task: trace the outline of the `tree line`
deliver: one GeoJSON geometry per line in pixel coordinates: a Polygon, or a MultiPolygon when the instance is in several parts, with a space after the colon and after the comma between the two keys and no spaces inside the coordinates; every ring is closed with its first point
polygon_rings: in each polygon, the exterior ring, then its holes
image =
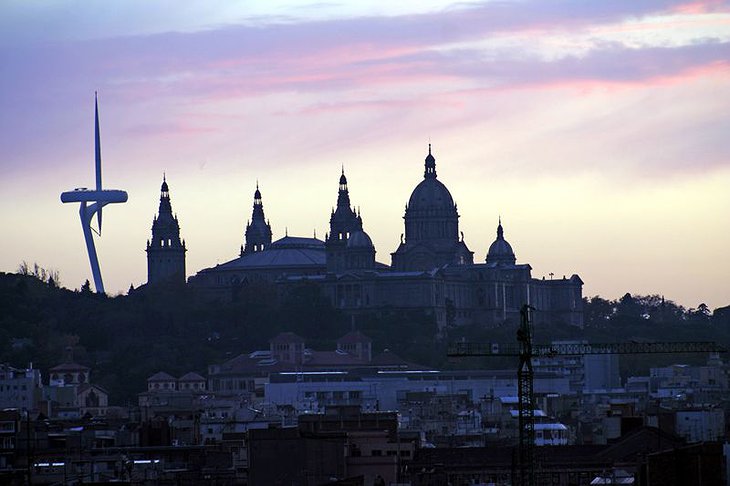
{"type": "MultiPolygon", "coordinates": [[[[0,361],[19,367],[32,363],[43,372],[65,360],[67,348],[73,349],[73,360],[92,368],[92,381],[108,390],[115,404],[136,403],[136,394],[144,390],[149,376],[160,370],[179,375],[189,371],[206,374],[207,366],[259,349],[268,349],[268,341],[279,332],[290,331],[301,335],[312,349],[334,349],[337,339],[352,329],[358,329],[373,339],[374,354],[387,348],[406,360],[435,367],[474,366],[511,368],[510,362],[448,362],[446,356],[447,340],[511,342],[516,338],[514,322],[490,328],[476,325],[449,329],[447,336],[438,330],[433,316],[426,312],[380,312],[350,317],[332,307],[315,285],[305,284],[282,296],[272,285],[259,284],[242,287],[232,296],[222,299],[199,292],[189,286],[132,288],[128,294],[111,297],[94,293],[86,283],[78,291],[59,287],[58,273],[25,264],[18,273],[0,273],[0,361]]],[[[711,311],[703,304],[689,310],[659,296],[634,296],[627,294],[615,301],[596,296],[584,300],[584,329],[557,322],[535,329],[535,341],[546,342],[555,339],[584,339],[594,342],[615,342],[618,335],[625,339],[679,340],[710,340],[730,345],[730,323],[727,308],[711,311]]]]}

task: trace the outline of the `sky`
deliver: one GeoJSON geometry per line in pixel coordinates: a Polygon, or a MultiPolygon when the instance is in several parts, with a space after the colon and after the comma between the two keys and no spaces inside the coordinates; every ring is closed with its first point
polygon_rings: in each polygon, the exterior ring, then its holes
{"type": "Polygon", "coordinates": [[[689,308],[705,303],[713,309],[730,303],[730,4],[724,1],[555,0],[347,2],[122,0],[84,1],[4,0],[0,12],[0,271],[13,272],[23,260],[60,271],[61,285],[78,289],[91,275],[76,206],[59,202],[60,192],[94,185],[93,94],[99,92],[104,187],[127,190],[129,202],[105,207],[103,233],[96,241],[107,293],[116,294],[146,282],[146,246],[164,172],[187,245],[187,276],[238,256],[257,180],[275,237],[325,235],[342,165],[349,180],[350,196],[376,246],[378,261],[389,264],[403,229],[404,206],[422,174],[428,143],[432,143],[438,173],[459,206],[460,228],[476,262],[483,262],[500,218],[519,263],[530,263],[535,278],[578,274],[585,281],[584,295],[660,294],[689,308]]]}

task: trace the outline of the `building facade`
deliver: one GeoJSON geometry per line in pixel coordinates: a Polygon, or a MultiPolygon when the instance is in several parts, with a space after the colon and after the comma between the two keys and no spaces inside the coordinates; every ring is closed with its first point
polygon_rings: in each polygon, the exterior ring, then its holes
{"type": "Polygon", "coordinates": [[[16,368],[6,364],[0,364],[0,409],[13,408],[29,410],[33,410],[37,408],[42,386],[40,370],[32,368],[32,364],[27,368],[16,368]]]}
{"type": "Polygon", "coordinates": [[[549,280],[532,278],[530,264],[519,264],[500,220],[492,243],[483,262],[476,262],[459,229],[458,209],[449,190],[437,177],[436,161],[430,146],[425,160],[423,180],[414,188],[405,209],[404,230],[399,245],[391,255],[391,265],[386,265],[375,261],[376,251],[371,239],[364,229],[363,217],[351,206],[348,182],[343,169],[339,181],[337,202],[330,215],[329,231],[323,240],[287,236],[271,243],[271,224],[264,218],[262,198],[257,184],[252,219],[246,229],[246,239],[239,258],[201,271],[189,280],[192,285],[225,295],[234,287],[263,281],[274,284],[284,293],[302,283],[316,284],[335,307],[353,315],[374,312],[422,311],[433,316],[441,329],[466,324],[496,325],[509,321],[518,322],[521,305],[528,304],[534,307],[533,319],[536,324],[551,322],[583,326],[582,281],[577,275],[549,280]]]}

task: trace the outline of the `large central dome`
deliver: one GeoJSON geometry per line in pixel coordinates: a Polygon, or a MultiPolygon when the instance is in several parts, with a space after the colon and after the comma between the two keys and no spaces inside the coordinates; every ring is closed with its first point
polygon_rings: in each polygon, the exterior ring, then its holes
{"type": "Polygon", "coordinates": [[[420,182],[413,191],[410,197],[408,205],[409,210],[415,211],[426,210],[454,210],[454,205],[453,198],[445,185],[435,178],[427,178],[420,182]]]}
{"type": "Polygon", "coordinates": [[[425,161],[424,179],[414,188],[405,211],[405,231],[398,248],[393,254],[393,268],[404,271],[427,270],[446,265],[460,265],[473,263],[473,254],[459,238],[458,222],[459,216],[451,194],[444,184],[437,179],[435,159],[431,152],[431,144],[425,161]]]}
{"type": "Polygon", "coordinates": [[[405,241],[441,240],[452,241],[458,241],[458,213],[452,197],[448,189],[437,179],[435,159],[431,152],[431,148],[429,143],[429,151],[425,161],[424,179],[418,184],[412,193],[405,214],[405,241]]]}
{"type": "Polygon", "coordinates": [[[431,152],[431,147],[429,143],[429,152],[425,160],[424,180],[419,183],[411,194],[408,205],[409,211],[420,211],[424,210],[429,211],[453,211],[455,208],[452,196],[444,184],[437,180],[435,165],[435,159],[431,152]]]}

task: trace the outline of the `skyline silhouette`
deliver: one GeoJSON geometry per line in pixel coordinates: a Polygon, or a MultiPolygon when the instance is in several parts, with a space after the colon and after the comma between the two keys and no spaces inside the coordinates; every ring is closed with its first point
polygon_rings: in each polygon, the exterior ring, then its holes
{"type": "Polygon", "coordinates": [[[565,7],[540,2],[453,4],[434,2],[372,7],[365,4],[293,8],[280,3],[222,8],[214,13],[169,8],[165,3],[124,2],[109,10],[96,6],[81,10],[11,4],[0,8],[0,52],[8,69],[0,81],[1,137],[0,226],[6,228],[0,270],[13,273],[23,260],[59,270],[62,285],[77,289],[91,275],[76,221],[58,201],[58,193],[71,187],[95,185],[88,169],[93,128],[89,107],[90,96],[97,88],[103,101],[105,179],[129,192],[129,202],[106,215],[105,237],[97,248],[110,295],[146,281],[145,245],[157,206],[160,180],[166,171],[174,207],[188,245],[187,276],[238,255],[258,179],[274,237],[324,235],[343,163],[353,204],[361,210],[381,262],[388,263],[402,232],[403,205],[422,174],[422,161],[430,139],[439,162],[439,178],[450,187],[461,216],[460,225],[477,261],[483,261],[500,216],[519,261],[532,264],[534,277],[579,273],[585,282],[584,294],[616,298],[625,293],[659,293],[690,308],[703,302],[712,308],[727,305],[730,237],[730,145],[727,141],[730,79],[730,13],[723,3],[666,1],[639,5],[631,2],[565,7]]]}

